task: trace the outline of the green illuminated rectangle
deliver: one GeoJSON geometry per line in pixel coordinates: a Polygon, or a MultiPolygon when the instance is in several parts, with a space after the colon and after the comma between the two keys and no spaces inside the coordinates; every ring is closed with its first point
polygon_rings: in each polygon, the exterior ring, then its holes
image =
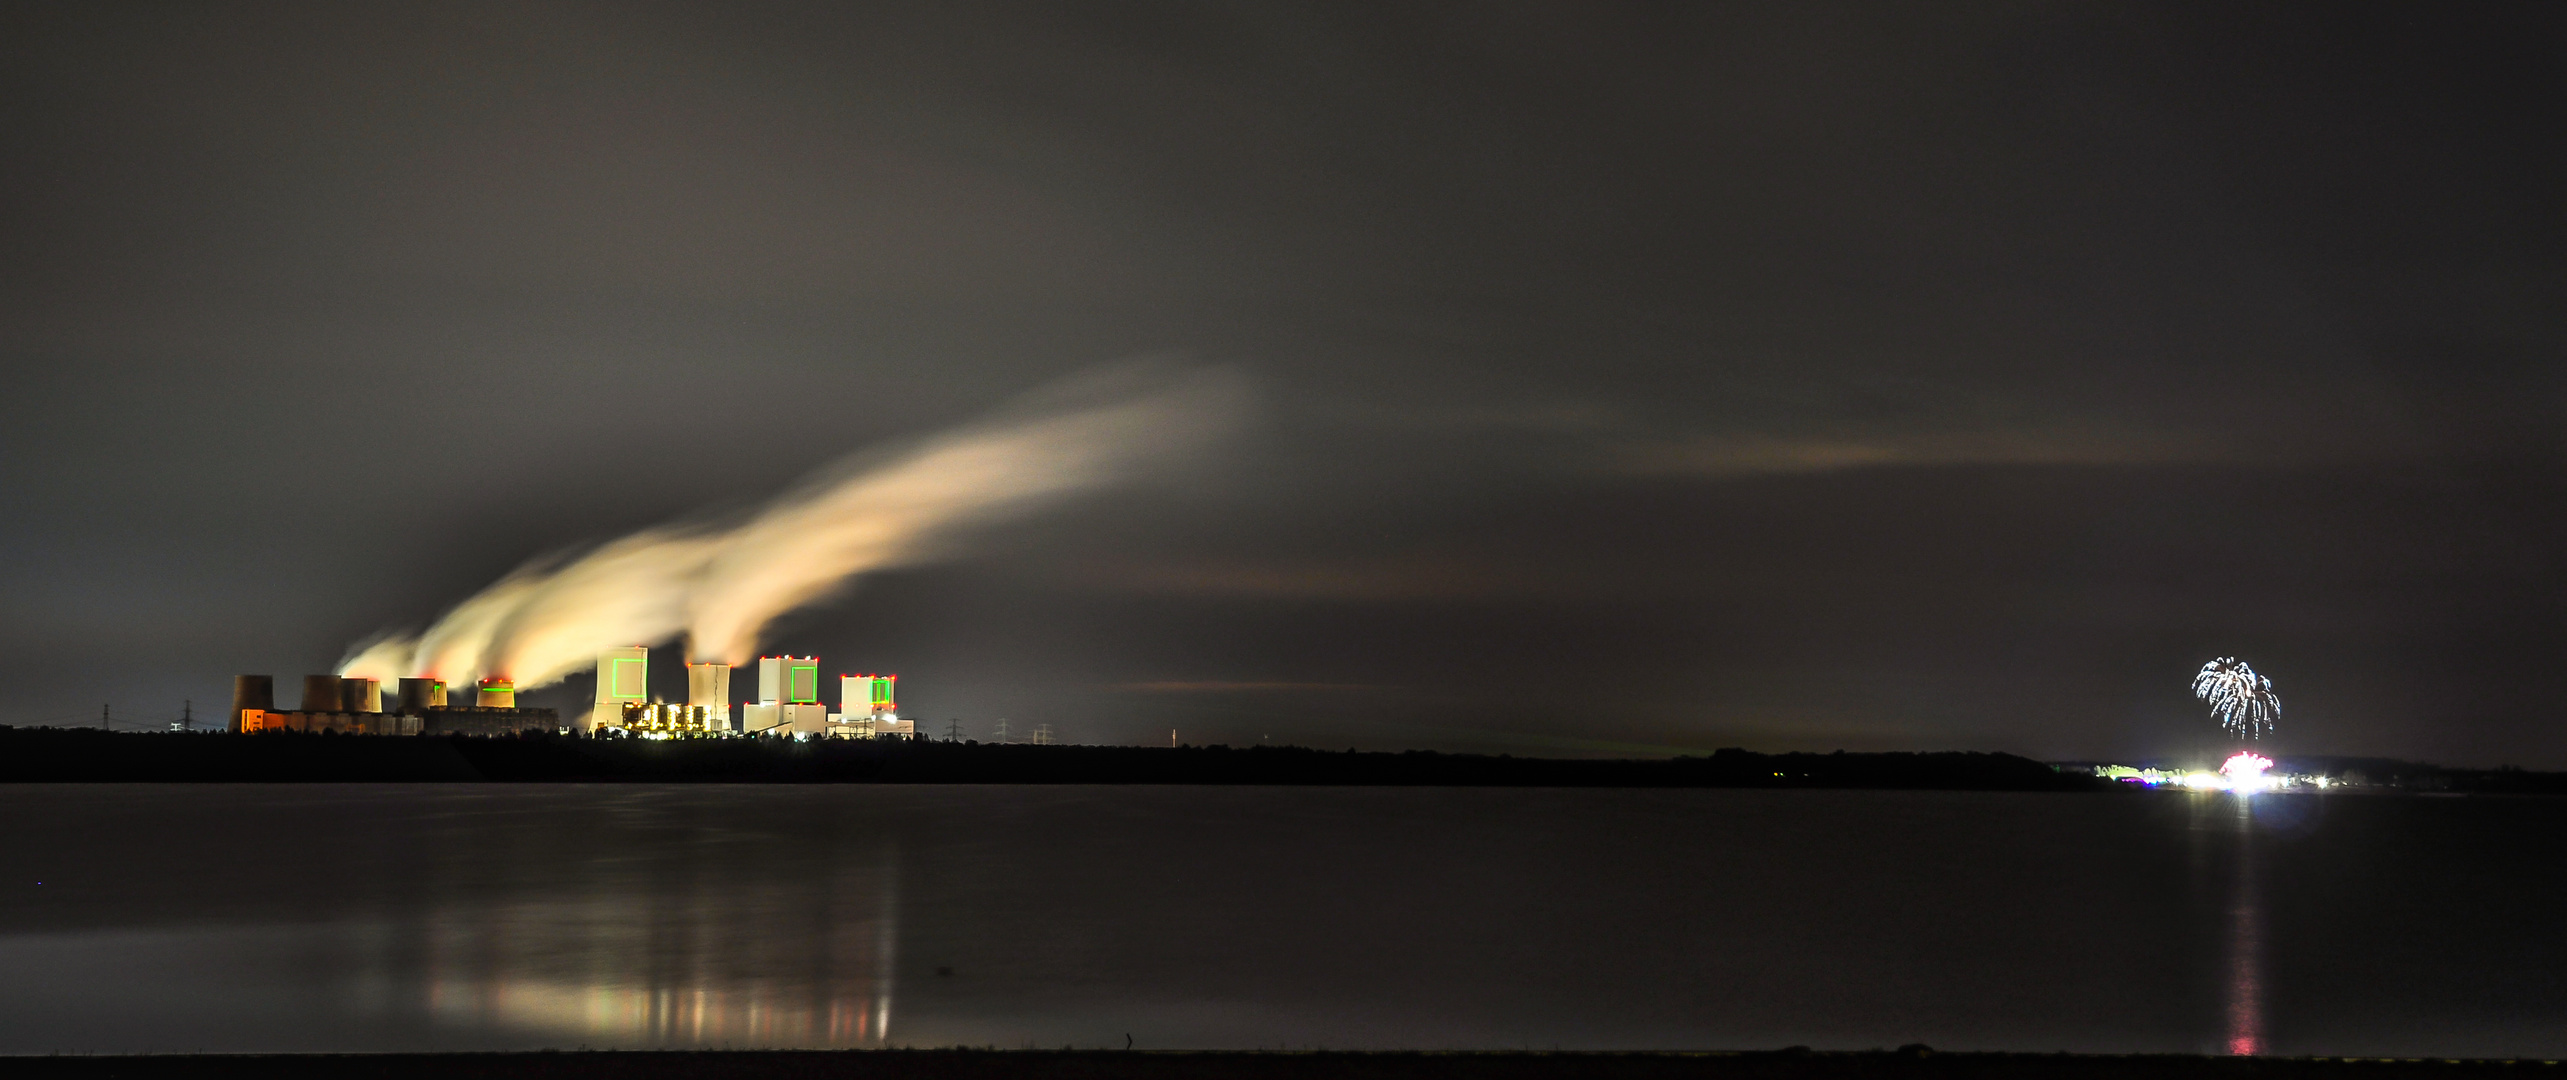
{"type": "Polygon", "coordinates": [[[646,677],[646,660],[637,658],[615,658],[611,662],[610,693],[617,698],[638,700],[647,696],[646,677]]]}
{"type": "Polygon", "coordinates": [[[871,699],[873,703],[880,704],[893,702],[892,681],[886,678],[876,678],[871,681],[871,699]]]}
{"type": "Polygon", "coordinates": [[[787,699],[790,703],[809,704],[817,702],[818,675],[816,664],[788,664],[787,699]]]}

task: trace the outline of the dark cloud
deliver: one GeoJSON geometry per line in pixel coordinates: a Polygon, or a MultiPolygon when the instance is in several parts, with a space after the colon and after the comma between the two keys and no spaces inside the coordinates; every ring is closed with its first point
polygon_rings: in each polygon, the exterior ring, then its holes
{"type": "Polygon", "coordinates": [[[1254,372],[1261,418],[1186,481],[1112,496],[989,541],[967,563],[888,574],[783,629],[794,649],[892,670],[927,715],[1056,723],[1074,737],[1151,740],[1171,725],[1232,738],[1499,747],[1990,746],[2061,755],[2179,751],[2206,727],[2182,689],[2202,659],[2243,654],[2281,684],[2287,747],[2567,766],[2547,710],[2558,692],[2562,255],[2561,16],[2545,7],[2154,7],[985,5],[854,12],[837,5],[17,6],[0,16],[0,461],[5,723],[206,703],[235,671],[318,671],[366,634],[420,623],[529,557],[760,499],[849,449],[944,428],[1073,369],[1171,351],[1254,372]]]}

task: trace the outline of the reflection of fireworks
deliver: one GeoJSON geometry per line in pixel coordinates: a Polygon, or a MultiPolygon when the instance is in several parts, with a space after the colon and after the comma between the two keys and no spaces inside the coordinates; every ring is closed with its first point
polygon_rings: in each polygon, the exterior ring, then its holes
{"type": "Polygon", "coordinates": [[[2240,738],[2258,739],[2273,729],[2280,713],[2280,704],[2269,679],[2259,675],[2246,663],[2235,658],[2223,657],[2204,665],[2192,684],[2196,697],[2207,703],[2225,728],[2240,738]]]}

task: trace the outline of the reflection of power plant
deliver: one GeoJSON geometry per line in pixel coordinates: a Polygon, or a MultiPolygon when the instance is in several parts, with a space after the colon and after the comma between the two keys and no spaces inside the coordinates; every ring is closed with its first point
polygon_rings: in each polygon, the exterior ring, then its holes
{"type": "Polygon", "coordinates": [[[513,684],[503,678],[486,679],[477,687],[474,705],[451,704],[446,684],[432,679],[400,679],[395,702],[386,703],[380,684],[375,679],[317,675],[305,676],[300,709],[282,711],[275,706],[272,677],[261,675],[236,676],[231,729],[237,732],[295,731],[299,732],[396,735],[508,735],[530,730],[555,731],[559,726],[556,710],[516,708],[513,684]]]}
{"type": "Polygon", "coordinates": [[[383,961],[390,968],[402,954],[424,962],[426,1009],[444,1027],[514,1032],[540,1041],[624,1048],[784,1047],[857,1048],[886,1046],[893,1014],[900,911],[896,859],[890,848],[827,849],[828,867],[814,874],[780,852],[751,847],[746,858],[734,853],[727,876],[678,871],[654,856],[640,855],[642,886],[485,900],[477,891],[437,899],[416,935],[383,961]],[[738,919],[745,907],[768,932],[744,933],[738,919]]]}
{"type": "Polygon", "coordinates": [[[431,678],[399,679],[397,700],[387,705],[380,685],[373,678],[306,676],[302,709],[282,712],[274,707],[272,678],[260,674],[236,677],[232,730],[239,732],[285,731],[393,735],[512,735],[530,731],[627,734],[653,738],[769,735],[799,738],[916,738],[915,722],[899,719],[895,697],[896,675],[840,675],[841,710],[829,713],[820,703],[819,661],[813,657],[765,657],[759,661],[758,699],[735,707],[730,699],[730,665],[715,663],[687,663],[689,695],[684,705],[657,700],[649,693],[649,650],[636,646],[607,649],[598,660],[593,708],[566,726],[553,709],[517,707],[513,682],[503,676],[480,680],[471,705],[450,703],[447,685],[431,678]]]}

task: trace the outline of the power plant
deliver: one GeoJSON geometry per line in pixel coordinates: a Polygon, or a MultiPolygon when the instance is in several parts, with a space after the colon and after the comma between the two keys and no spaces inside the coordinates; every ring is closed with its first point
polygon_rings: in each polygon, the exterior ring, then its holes
{"type": "Polygon", "coordinates": [[[503,736],[528,732],[626,735],[647,738],[778,736],[795,738],[916,739],[915,722],[898,718],[894,674],[840,675],[840,710],[830,713],[820,703],[819,660],[815,657],[764,657],[759,660],[758,699],[735,707],[730,699],[730,664],[687,663],[689,694],[685,705],[656,700],[649,694],[647,647],[609,648],[597,658],[595,699],[591,710],[566,725],[554,709],[517,707],[514,684],[504,676],[480,679],[471,705],[451,704],[446,684],[430,678],[401,678],[389,708],[377,679],[323,675],[306,676],[299,710],[277,710],[271,676],[245,675],[236,677],[231,731],[248,733],[285,731],[346,734],[503,736]]]}
{"type": "Polygon", "coordinates": [[[895,697],[896,675],[865,674],[840,676],[842,710],[827,717],[831,737],[870,738],[885,736],[898,737],[914,737],[914,722],[898,719],[895,697]]]}
{"type": "Polygon", "coordinates": [[[397,700],[388,707],[378,680],[330,675],[306,675],[299,709],[277,709],[271,676],[242,674],[235,679],[231,731],[249,733],[282,731],[385,735],[511,735],[530,730],[553,731],[560,727],[555,709],[517,709],[513,685],[504,679],[483,680],[473,705],[451,704],[446,684],[433,679],[407,678],[398,681],[397,700]]]}

